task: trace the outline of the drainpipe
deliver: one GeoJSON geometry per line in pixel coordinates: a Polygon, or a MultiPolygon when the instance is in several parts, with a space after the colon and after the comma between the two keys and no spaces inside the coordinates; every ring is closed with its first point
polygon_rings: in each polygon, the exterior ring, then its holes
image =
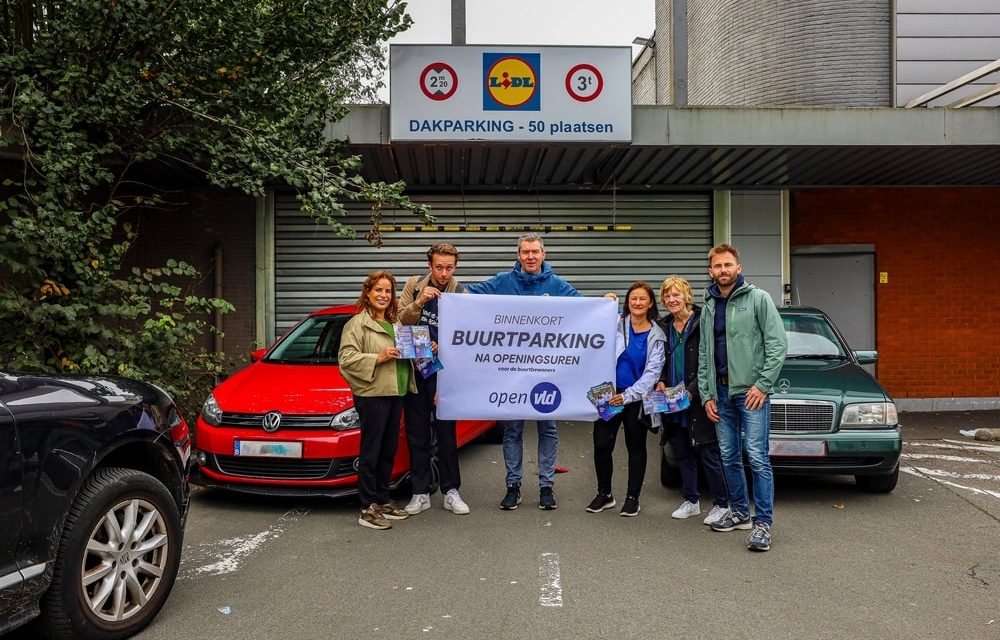
{"type": "MultiPolygon", "coordinates": [[[[223,282],[223,257],[224,255],[222,243],[221,242],[214,244],[213,251],[213,269],[214,277],[213,298],[222,299],[224,291],[223,282]]],[[[217,355],[223,353],[223,313],[221,309],[215,309],[213,322],[215,331],[214,340],[214,350],[217,355]]]]}

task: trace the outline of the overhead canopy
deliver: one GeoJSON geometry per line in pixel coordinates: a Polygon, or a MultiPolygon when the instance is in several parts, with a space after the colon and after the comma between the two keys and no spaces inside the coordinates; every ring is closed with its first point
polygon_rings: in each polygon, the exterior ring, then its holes
{"type": "Polygon", "coordinates": [[[382,105],[354,107],[348,117],[327,127],[328,137],[349,140],[349,150],[362,156],[367,179],[406,182],[412,191],[484,192],[513,191],[619,190],[632,191],[727,188],[761,189],[854,186],[1000,186],[1000,109],[787,108],[689,107],[633,106],[633,141],[631,145],[600,143],[555,144],[478,142],[398,143],[389,141],[389,107],[382,105]]]}

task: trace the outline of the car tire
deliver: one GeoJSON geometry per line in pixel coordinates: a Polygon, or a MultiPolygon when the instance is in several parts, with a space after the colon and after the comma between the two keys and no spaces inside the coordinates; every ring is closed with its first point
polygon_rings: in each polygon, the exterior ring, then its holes
{"type": "Polygon", "coordinates": [[[861,489],[868,492],[879,493],[887,493],[893,491],[897,484],[899,473],[899,464],[891,474],[883,475],[859,475],[855,476],[856,482],[861,489]]]}
{"type": "Polygon", "coordinates": [[[46,637],[59,639],[116,640],[131,636],[147,626],[163,606],[173,586],[180,563],[183,533],[177,504],[165,486],[149,474],[127,468],[100,468],[85,481],[66,518],[54,566],[52,582],[43,600],[39,628],[46,637]]]}
{"type": "Polygon", "coordinates": [[[681,474],[679,468],[670,464],[662,447],[660,447],[661,457],[660,477],[661,485],[665,487],[679,487],[681,484],[681,474]]]}

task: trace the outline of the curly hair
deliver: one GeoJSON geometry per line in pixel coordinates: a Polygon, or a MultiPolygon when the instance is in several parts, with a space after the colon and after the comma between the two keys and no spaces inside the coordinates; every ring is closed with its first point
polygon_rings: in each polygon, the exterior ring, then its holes
{"type": "Polygon", "coordinates": [[[379,281],[385,279],[389,281],[392,289],[392,296],[389,304],[385,311],[385,320],[391,323],[395,323],[397,319],[398,307],[396,292],[396,279],[390,271],[384,270],[379,270],[371,273],[365,280],[362,286],[360,295],[355,305],[356,309],[355,314],[365,311],[374,316],[369,299],[369,295],[379,281]]]}

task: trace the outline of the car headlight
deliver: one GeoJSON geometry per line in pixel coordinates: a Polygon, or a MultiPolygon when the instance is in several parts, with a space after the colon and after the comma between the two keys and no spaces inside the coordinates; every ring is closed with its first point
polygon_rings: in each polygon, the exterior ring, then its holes
{"type": "Polygon", "coordinates": [[[898,415],[894,403],[887,402],[879,403],[861,403],[847,405],[844,409],[840,424],[840,428],[862,428],[882,426],[892,427],[898,425],[898,415]]]}
{"type": "Polygon", "coordinates": [[[205,401],[202,410],[202,417],[206,423],[213,426],[221,426],[223,413],[216,400],[212,394],[210,394],[205,401]]]}
{"type": "Polygon", "coordinates": [[[335,430],[342,431],[359,428],[360,426],[360,419],[356,409],[353,407],[335,415],[331,421],[330,426],[335,430]]]}

